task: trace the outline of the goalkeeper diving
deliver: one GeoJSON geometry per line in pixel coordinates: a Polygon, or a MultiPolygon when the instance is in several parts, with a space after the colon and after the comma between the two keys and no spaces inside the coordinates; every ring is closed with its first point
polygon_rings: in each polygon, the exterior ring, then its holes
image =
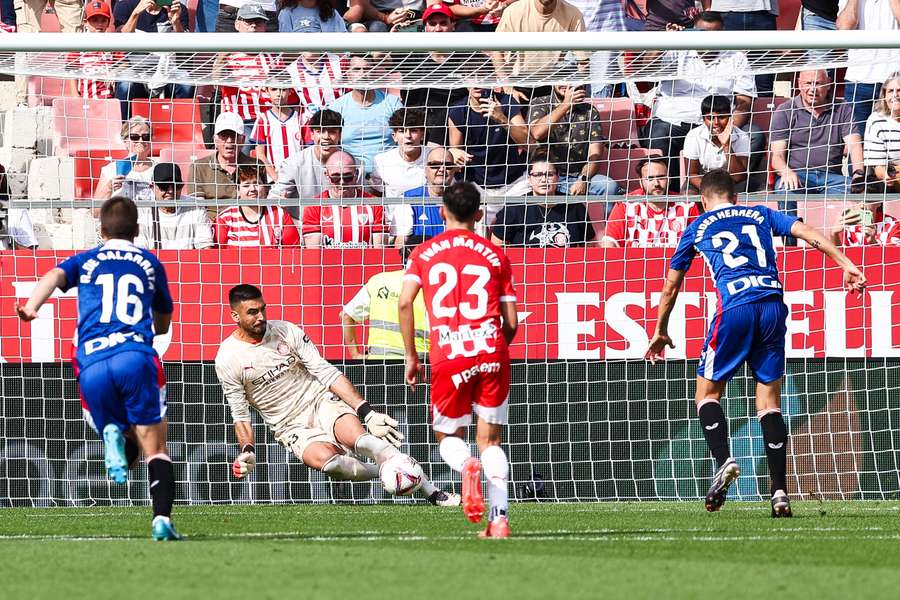
{"type": "MultiPolygon", "coordinates": [[[[229,296],[231,315],[237,327],[221,344],[215,360],[215,368],[231,412],[240,452],[232,466],[233,475],[241,479],[254,470],[256,462],[250,407],[255,408],[273,432],[276,440],[306,465],[336,480],[365,481],[379,478],[379,464],[400,453],[398,449],[404,436],[397,428],[399,423],[387,415],[376,411],[365,401],[345,375],[323,358],[303,330],[288,321],[267,321],[266,306],[261,291],[252,285],[242,284],[230,289],[229,296]],[[355,456],[368,458],[375,462],[364,462],[355,456]]],[[[461,497],[438,489],[424,477],[420,489],[432,505],[459,506],[461,497]]]]}

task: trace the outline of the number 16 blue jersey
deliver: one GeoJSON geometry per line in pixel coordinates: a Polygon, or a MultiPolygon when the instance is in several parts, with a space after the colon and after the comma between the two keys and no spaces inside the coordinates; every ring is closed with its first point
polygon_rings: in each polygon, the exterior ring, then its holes
{"type": "Polygon", "coordinates": [[[710,271],[719,295],[719,312],[739,305],[753,303],[770,296],[782,297],[783,291],[777,268],[773,239],[773,235],[783,236],[790,235],[791,228],[797,219],[761,205],[753,206],[736,206],[732,204],[721,204],[703,214],[686,228],[671,261],[671,269],[687,272],[695,255],[699,252],[704,259],[710,271]]]}

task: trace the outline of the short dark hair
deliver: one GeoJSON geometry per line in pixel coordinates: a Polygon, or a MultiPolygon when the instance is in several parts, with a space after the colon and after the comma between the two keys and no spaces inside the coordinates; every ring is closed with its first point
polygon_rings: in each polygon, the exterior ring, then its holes
{"type": "Polygon", "coordinates": [[[307,124],[311,129],[343,128],[343,119],[341,114],[335,111],[328,109],[323,109],[313,114],[308,120],[307,124]]]}
{"type": "Polygon", "coordinates": [[[248,284],[239,284],[230,289],[228,297],[230,306],[233,310],[242,302],[250,300],[262,299],[262,292],[258,287],[248,284]]]}
{"type": "Polygon", "coordinates": [[[409,258],[409,257],[418,245],[425,241],[425,237],[422,235],[411,235],[406,237],[404,244],[399,250],[401,259],[405,266],[409,258]]]}
{"type": "Polygon", "coordinates": [[[121,239],[132,241],[139,234],[138,213],[136,205],[130,198],[123,196],[113,196],[104,202],[100,210],[100,219],[101,231],[107,239],[121,239]]]}
{"type": "Polygon", "coordinates": [[[720,198],[725,197],[731,199],[735,194],[735,188],[734,183],[729,173],[723,169],[715,169],[705,174],[702,178],[700,188],[701,195],[705,197],[720,198]]]}
{"type": "Polygon", "coordinates": [[[417,108],[399,108],[389,118],[389,125],[391,129],[425,129],[426,116],[424,110],[417,108]]]}
{"type": "Polygon", "coordinates": [[[268,185],[268,176],[263,163],[256,161],[258,162],[252,162],[242,163],[238,165],[237,174],[237,181],[241,182],[253,179],[256,179],[259,184],[268,185]]]}
{"type": "Polygon", "coordinates": [[[635,168],[635,172],[638,177],[643,177],[643,168],[651,164],[659,164],[665,167],[668,175],[668,163],[666,159],[661,157],[649,157],[642,159],[636,164],[635,168]]]}
{"type": "Polygon", "coordinates": [[[717,11],[701,11],[695,20],[695,24],[698,21],[702,21],[712,23],[718,23],[724,25],[724,21],[721,13],[717,11]]]}
{"type": "Polygon", "coordinates": [[[714,95],[705,96],[701,102],[701,115],[706,116],[712,114],[731,114],[733,109],[731,100],[728,96],[712,94],[714,95]]]}
{"type": "Polygon", "coordinates": [[[480,194],[475,185],[467,181],[462,181],[451,184],[443,193],[443,205],[459,222],[466,222],[472,219],[480,207],[481,201],[480,194]]]}

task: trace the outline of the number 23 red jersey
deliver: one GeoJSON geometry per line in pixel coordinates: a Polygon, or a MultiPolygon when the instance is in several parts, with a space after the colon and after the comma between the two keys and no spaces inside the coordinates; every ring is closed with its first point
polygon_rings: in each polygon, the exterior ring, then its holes
{"type": "Polygon", "coordinates": [[[481,236],[466,230],[448,230],[419,245],[411,254],[404,278],[414,280],[422,286],[430,325],[430,355],[432,364],[460,357],[471,357],[496,353],[505,354],[509,351],[501,329],[500,303],[516,301],[509,260],[499,248],[481,236]]]}

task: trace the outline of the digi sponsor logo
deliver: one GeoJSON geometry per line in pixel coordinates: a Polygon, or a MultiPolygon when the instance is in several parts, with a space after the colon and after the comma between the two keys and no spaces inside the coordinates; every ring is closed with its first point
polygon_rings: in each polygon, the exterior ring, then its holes
{"type": "Polygon", "coordinates": [[[499,373],[502,365],[498,362],[490,362],[488,363],[481,363],[479,364],[464,370],[451,376],[451,379],[455,387],[458,388],[464,383],[468,382],[471,378],[480,373],[499,373]]]}
{"type": "Polygon", "coordinates": [[[89,340],[83,344],[85,355],[89,355],[95,352],[114,347],[125,343],[131,341],[138,343],[144,343],[144,339],[142,335],[134,332],[117,332],[106,336],[89,340]]]}
{"type": "Polygon", "coordinates": [[[728,292],[732,295],[736,295],[752,287],[759,287],[777,289],[781,289],[781,283],[774,277],[767,275],[751,275],[727,283],[728,292]]]}

